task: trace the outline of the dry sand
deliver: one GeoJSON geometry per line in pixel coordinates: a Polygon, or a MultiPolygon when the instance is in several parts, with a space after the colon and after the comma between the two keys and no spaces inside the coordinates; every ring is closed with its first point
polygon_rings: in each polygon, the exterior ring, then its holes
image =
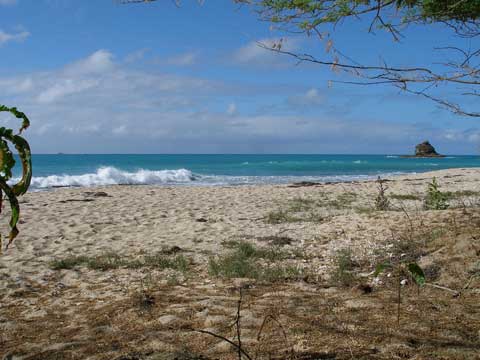
{"type": "MultiPolygon", "coordinates": [[[[225,245],[234,240],[245,240],[264,246],[275,237],[284,237],[291,241],[283,249],[305,253],[305,258],[292,257],[291,264],[312,274],[308,280],[275,285],[275,289],[258,286],[252,293],[261,301],[246,314],[245,326],[252,328],[245,341],[255,342],[252,329],[261,326],[260,315],[274,299],[282,299],[283,307],[293,301],[295,309],[319,308],[310,296],[326,288],[335,255],[339,249],[351,249],[354,258],[364,262],[385,250],[394,232],[421,218],[425,226],[442,225],[451,214],[460,214],[462,208],[475,208],[478,201],[474,193],[480,194],[480,169],[453,169],[389,178],[387,194],[409,194],[423,198],[427,185],[435,175],[443,191],[457,192],[468,190],[472,195],[452,200],[457,210],[422,211],[422,200],[391,200],[392,210],[385,212],[373,211],[378,183],[371,181],[296,187],[279,185],[222,187],[164,186],[113,186],[97,188],[65,188],[27,194],[21,198],[20,234],[11,247],[0,256],[0,355],[17,354],[15,358],[41,359],[86,358],[118,359],[129,354],[125,359],[141,359],[176,349],[190,339],[194,348],[206,354],[224,354],[220,358],[229,358],[230,347],[217,339],[197,342],[179,333],[192,327],[218,330],[216,324],[231,322],[238,294],[227,291],[244,280],[220,280],[207,275],[208,258],[226,252],[225,245]],[[194,270],[187,276],[183,274],[173,277],[172,270],[124,269],[101,271],[80,267],[69,270],[53,270],[50,262],[72,256],[95,256],[112,252],[132,259],[174,247],[192,262],[194,270]],[[144,288],[147,280],[152,288],[155,311],[145,319],[136,312],[127,309],[133,294],[144,288]],[[124,338],[124,324],[119,308],[129,320],[131,337],[124,338]],[[283,211],[293,218],[274,221],[283,211]],[[296,297],[301,291],[304,295],[303,301],[296,297]],[[142,322],[128,318],[138,315],[142,322]],[[295,204],[301,208],[291,210],[295,204]]],[[[378,358],[387,358],[399,349],[390,350],[383,341],[376,351],[356,344],[353,333],[344,340],[338,340],[342,349],[363,349],[371,359],[378,349],[378,358]]],[[[380,305],[385,299],[374,305],[371,298],[358,300],[358,295],[349,294],[341,304],[355,309],[376,307],[391,313],[380,305]]],[[[291,339],[299,353],[311,349],[308,330],[292,330],[291,339]]],[[[475,339],[470,337],[465,359],[476,353],[480,332],[475,339]]],[[[478,313],[469,320],[472,337],[478,324],[478,313]]],[[[455,340],[462,335],[452,332],[464,325],[456,324],[451,331],[455,340]]],[[[327,346],[321,351],[337,353],[334,358],[345,358],[327,346]]],[[[279,318],[292,311],[282,307],[284,314],[276,307],[279,318]]],[[[404,353],[414,354],[415,346],[411,345],[404,353]]],[[[8,210],[1,218],[4,230],[8,210]]],[[[403,346],[398,339],[392,343],[403,346]]]]}

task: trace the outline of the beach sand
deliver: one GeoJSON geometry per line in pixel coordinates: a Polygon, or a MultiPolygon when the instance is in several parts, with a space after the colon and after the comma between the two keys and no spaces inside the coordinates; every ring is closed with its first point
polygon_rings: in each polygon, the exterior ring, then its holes
{"type": "MultiPolygon", "coordinates": [[[[407,358],[475,358],[480,350],[480,315],[478,282],[473,276],[480,252],[479,236],[480,169],[452,169],[388,178],[386,194],[390,197],[390,210],[375,211],[378,183],[374,181],[322,184],[312,186],[266,185],[221,187],[169,186],[113,186],[94,188],[63,188],[27,194],[21,198],[20,234],[11,247],[0,256],[0,358],[10,353],[12,359],[172,359],[179,354],[200,354],[213,358],[236,358],[234,349],[223,340],[191,330],[207,330],[234,339],[235,331],[229,326],[235,318],[240,287],[244,288],[242,295],[243,346],[264,355],[276,351],[280,359],[295,350],[297,358],[350,358],[407,358]],[[398,241],[409,237],[423,242],[415,256],[421,265],[441,272],[434,283],[458,290],[469,281],[467,293],[453,298],[451,292],[427,287],[419,298],[412,284],[405,286],[403,329],[396,328],[395,282],[387,276],[375,277],[372,273],[380,258],[402,256],[393,249],[398,241]],[[230,278],[209,272],[209,260],[228,253],[241,242],[251,243],[260,249],[271,248],[278,252],[278,262],[283,267],[280,275],[270,274],[270,279],[230,278]],[[435,175],[442,192],[450,192],[450,210],[427,211],[422,208],[427,185],[435,175]],[[334,282],[334,276],[339,254],[348,254],[357,280],[346,286],[334,282]],[[142,259],[155,254],[164,258],[186,260],[188,266],[147,266],[142,259]],[[96,269],[87,262],[100,256],[110,256],[109,261],[123,261],[138,264],[96,269]],[[85,258],[76,265],[62,270],[60,260],[85,258]],[[370,295],[357,288],[366,284],[374,289],[370,295]],[[258,332],[266,318],[275,319],[266,323],[259,337],[258,332]],[[444,265],[451,256],[456,257],[450,266],[444,265]],[[411,319],[418,319],[418,325],[411,324],[411,319]],[[444,272],[433,267],[445,266],[444,272]]],[[[1,221],[5,234],[9,211],[5,208],[1,221]]],[[[261,258],[255,267],[266,261],[261,258]]]]}

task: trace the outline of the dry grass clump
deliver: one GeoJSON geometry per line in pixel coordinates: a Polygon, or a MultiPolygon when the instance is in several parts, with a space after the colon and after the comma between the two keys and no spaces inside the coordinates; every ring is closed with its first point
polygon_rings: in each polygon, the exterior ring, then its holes
{"type": "Polygon", "coordinates": [[[208,265],[208,269],[210,274],[216,277],[233,278],[250,278],[268,282],[274,282],[298,279],[302,276],[302,271],[294,266],[277,263],[288,258],[289,254],[285,251],[277,247],[257,247],[253,244],[248,242],[235,242],[230,243],[231,251],[225,255],[210,258],[208,265]]]}
{"type": "Polygon", "coordinates": [[[146,255],[141,258],[134,259],[111,253],[107,253],[101,255],[89,257],[84,255],[80,256],[73,255],[51,261],[50,266],[53,270],[71,269],[83,266],[93,270],[107,271],[121,268],[132,269],[146,268],[165,269],[173,269],[181,272],[185,272],[189,269],[190,261],[183,255],[170,256],[160,253],[150,255],[146,255]]]}
{"type": "Polygon", "coordinates": [[[399,194],[393,193],[388,195],[389,198],[394,200],[405,201],[419,201],[423,199],[418,195],[412,194],[399,194]]]}

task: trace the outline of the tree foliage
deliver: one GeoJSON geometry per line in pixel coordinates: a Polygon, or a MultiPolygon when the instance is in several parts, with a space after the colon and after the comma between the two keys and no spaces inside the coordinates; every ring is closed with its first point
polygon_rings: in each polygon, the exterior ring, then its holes
{"type": "MultiPolygon", "coordinates": [[[[28,143],[21,135],[22,131],[29,127],[30,121],[24,113],[19,111],[14,107],[10,108],[0,104],[0,112],[5,112],[9,113],[22,121],[18,134],[14,134],[14,130],[0,126],[0,214],[2,210],[3,194],[4,192],[10,204],[11,209],[9,241],[6,246],[8,248],[19,232],[17,226],[20,214],[20,209],[17,197],[25,193],[28,189],[30,185],[32,175],[31,154],[30,148],[28,143]],[[11,182],[13,175],[12,171],[16,163],[15,157],[9,147],[9,143],[13,144],[18,153],[23,169],[22,175],[19,181],[11,186],[11,182]]],[[[2,249],[1,234],[0,236],[0,254],[2,249]]]]}
{"type": "Polygon", "coordinates": [[[368,85],[391,84],[406,92],[422,96],[459,115],[476,117],[480,117],[480,111],[468,108],[465,104],[474,103],[480,95],[479,89],[480,81],[480,47],[475,47],[475,40],[480,37],[480,0],[474,0],[246,0],[234,0],[239,3],[247,4],[254,7],[262,20],[269,21],[279,29],[284,31],[317,36],[320,40],[326,42],[327,54],[320,57],[305,53],[297,53],[283,49],[281,41],[272,45],[258,44],[266,49],[295,57],[300,62],[308,62],[331,67],[335,70],[344,72],[355,77],[354,81],[339,81],[346,83],[360,85],[368,85]],[[341,49],[335,46],[332,30],[348,19],[365,21],[369,23],[368,32],[372,33],[379,30],[387,31],[395,41],[403,41],[405,29],[409,26],[441,26],[452,32],[454,36],[468,39],[468,45],[464,48],[454,45],[434,49],[442,59],[428,65],[398,66],[390,64],[384,58],[377,64],[363,64],[361,59],[353,59],[341,49]],[[448,91],[449,97],[444,96],[448,91]]]}

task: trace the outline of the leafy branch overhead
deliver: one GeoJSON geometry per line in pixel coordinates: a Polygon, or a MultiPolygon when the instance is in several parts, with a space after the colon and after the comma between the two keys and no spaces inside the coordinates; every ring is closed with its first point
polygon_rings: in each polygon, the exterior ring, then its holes
{"type": "Polygon", "coordinates": [[[326,43],[327,55],[321,56],[285,50],[278,44],[258,44],[266,49],[291,56],[300,62],[307,62],[330,67],[334,70],[343,72],[354,77],[351,81],[337,81],[344,83],[359,85],[373,85],[390,84],[405,92],[422,96],[459,115],[475,117],[480,117],[480,110],[470,109],[468,105],[473,106],[480,95],[479,89],[480,81],[479,46],[475,47],[474,40],[480,36],[480,1],[476,0],[328,0],[236,0],[236,2],[248,4],[254,7],[262,20],[268,21],[281,30],[315,36],[326,43]],[[361,59],[354,59],[335,46],[332,34],[339,25],[343,24],[347,20],[363,20],[370,24],[367,33],[373,33],[377,30],[387,31],[395,41],[403,40],[405,29],[410,26],[428,26],[443,27],[461,40],[457,42],[466,44],[465,49],[455,45],[434,48],[435,53],[439,54],[441,60],[435,60],[429,65],[395,66],[382,59],[378,64],[362,64],[361,59]]]}
{"type": "MultiPolygon", "coordinates": [[[[480,0],[232,0],[236,3],[251,6],[262,20],[272,23],[274,28],[290,33],[312,35],[325,43],[326,55],[316,55],[312,53],[288,50],[282,45],[282,39],[273,44],[258,43],[258,45],[268,50],[294,57],[299,63],[308,62],[327,67],[350,76],[351,80],[341,80],[335,82],[359,85],[392,85],[404,92],[421,96],[460,116],[480,117],[480,111],[476,108],[480,94],[480,48],[475,40],[480,37],[480,0]],[[373,33],[378,30],[388,32],[395,41],[403,40],[406,28],[414,26],[431,26],[433,31],[442,28],[446,29],[447,33],[439,33],[438,42],[447,40],[449,31],[456,39],[455,44],[438,47],[433,47],[434,57],[429,64],[395,65],[383,59],[383,54],[379,53],[381,60],[377,63],[369,63],[361,59],[353,59],[351,55],[336,46],[333,34],[337,28],[349,21],[364,21],[367,25],[366,33],[373,33]],[[464,43],[465,47],[457,46],[464,43]]],[[[123,0],[122,3],[150,3],[157,0],[123,0]]],[[[362,55],[369,57],[371,50],[366,50],[362,55]]],[[[175,0],[175,4],[179,5],[181,0],[175,0]]],[[[412,53],[419,50],[411,48],[412,53]]]]}
{"type": "MultiPolygon", "coordinates": [[[[30,185],[32,174],[31,153],[29,144],[21,135],[22,131],[28,128],[30,124],[29,120],[25,114],[19,111],[14,107],[10,108],[0,104],[0,112],[5,112],[9,113],[22,121],[18,134],[14,134],[14,130],[0,126],[0,214],[2,210],[3,194],[4,192],[10,204],[11,209],[9,241],[6,246],[8,248],[19,232],[17,226],[20,214],[20,209],[17,197],[25,193],[28,189],[30,185]],[[12,185],[9,183],[13,175],[12,171],[16,163],[14,156],[9,146],[9,143],[13,144],[18,153],[23,169],[22,176],[18,182],[12,185]]],[[[0,236],[0,253],[2,249],[1,234],[0,236]]]]}

